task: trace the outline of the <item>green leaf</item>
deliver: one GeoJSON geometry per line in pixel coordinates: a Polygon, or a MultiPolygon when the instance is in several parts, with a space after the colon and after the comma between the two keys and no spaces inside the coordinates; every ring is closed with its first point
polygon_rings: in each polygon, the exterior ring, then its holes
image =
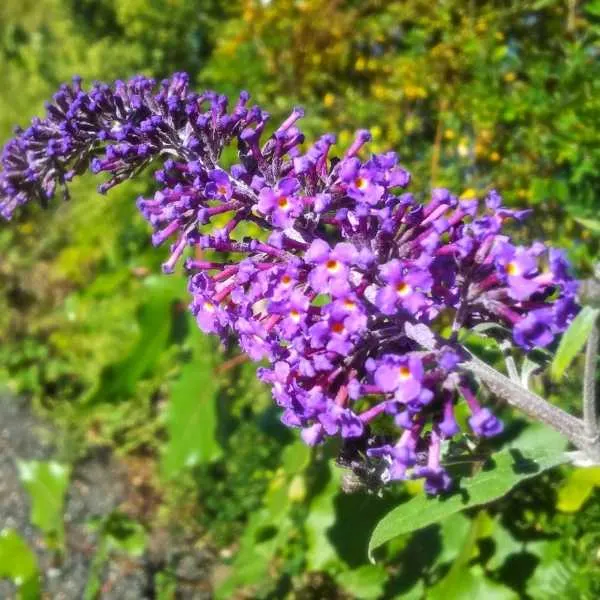
{"type": "Polygon", "coordinates": [[[487,503],[503,496],[521,481],[535,476],[548,469],[568,461],[564,451],[566,444],[564,438],[552,430],[539,426],[532,426],[510,446],[495,454],[489,462],[489,469],[460,481],[460,489],[448,496],[431,498],[424,495],[417,496],[392,510],[375,527],[369,545],[369,556],[380,546],[397,536],[411,532],[440,521],[462,510],[487,503]]]}
{"type": "Polygon", "coordinates": [[[600,221],[594,219],[575,217],[574,220],[581,225],[586,228],[595,233],[600,233],[600,221]]]}
{"type": "Polygon", "coordinates": [[[330,475],[328,482],[319,494],[313,498],[305,525],[307,541],[307,551],[306,556],[308,569],[312,571],[323,571],[340,562],[337,551],[328,534],[329,531],[336,521],[335,499],[340,489],[341,469],[332,469],[330,465],[326,465],[330,475]]]}
{"type": "Polygon", "coordinates": [[[558,539],[531,543],[527,544],[527,552],[537,557],[539,561],[531,575],[527,580],[526,589],[529,598],[565,598],[569,597],[566,593],[574,579],[573,564],[565,560],[565,545],[564,540],[558,539]]]}
{"type": "Polygon", "coordinates": [[[37,600],[41,597],[40,590],[38,562],[36,556],[26,543],[14,529],[3,529],[0,533],[0,578],[10,578],[18,589],[18,600],[37,600]]]}
{"type": "Polygon", "coordinates": [[[556,354],[551,365],[551,376],[556,381],[560,379],[575,357],[580,352],[591,332],[600,312],[600,309],[593,308],[585,306],[578,314],[562,337],[556,354]]]}
{"type": "Polygon", "coordinates": [[[84,594],[84,600],[96,600],[101,590],[102,584],[102,574],[106,563],[112,551],[135,557],[142,557],[147,545],[147,535],[143,526],[126,515],[117,511],[113,511],[104,517],[91,520],[88,524],[89,529],[98,535],[97,548],[88,571],[88,578],[84,594]]]}
{"type": "Polygon", "coordinates": [[[501,524],[501,517],[493,523],[493,530],[490,537],[494,545],[494,553],[486,564],[487,570],[493,570],[501,567],[511,554],[515,554],[523,550],[523,542],[517,539],[501,524]]]}
{"type": "Polygon", "coordinates": [[[593,0],[585,4],[584,10],[589,14],[596,17],[600,17],[600,0],[593,0]]]}
{"type": "Polygon", "coordinates": [[[190,339],[193,349],[190,361],[182,367],[179,378],[172,385],[168,407],[167,424],[169,438],[162,457],[162,471],[167,478],[174,478],[184,469],[215,460],[223,453],[217,439],[217,393],[219,388],[214,369],[213,350],[209,339],[200,332],[194,324],[190,332],[190,339]]]}
{"type": "Polygon", "coordinates": [[[459,512],[447,518],[439,524],[441,538],[442,542],[440,552],[436,559],[439,564],[444,563],[453,562],[462,549],[466,538],[470,531],[472,524],[471,520],[465,515],[459,512]]]}
{"type": "Polygon", "coordinates": [[[215,600],[225,600],[233,597],[233,592],[237,590],[242,586],[251,586],[264,584],[270,582],[269,571],[271,562],[279,549],[283,547],[293,527],[291,522],[287,515],[274,524],[270,513],[265,508],[253,513],[240,541],[240,549],[234,560],[230,576],[215,589],[215,600]]]}
{"type": "Polygon", "coordinates": [[[389,577],[388,573],[382,565],[364,565],[356,569],[343,571],[338,574],[336,578],[336,582],[349,593],[354,597],[363,600],[376,600],[383,597],[384,587],[389,577]]]}
{"type": "Polygon", "coordinates": [[[154,576],[154,587],[156,596],[156,600],[175,600],[177,596],[177,578],[175,574],[163,571],[161,571],[154,576]]]}
{"type": "Polygon", "coordinates": [[[90,404],[106,401],[111,402],[130,397],[134,394],[137,382],[151,371],[168,345],[173,323],[172,307],[174,302],[185,295],[184,280],[179,277],[149,277],[144,280],[148,295],[140,308],[138,316],[140,335],[131,352],[122,360],[107,366],[102,372],[98,386],[91,393],[88,400],[90,404]]]}
{"type": "Polygon", "coordinates": [[[568,513],[573,513],[578,512],[585,502],[591,495],[595,487],[600,486],[600,467],[591,467],[574,469],[559,490],[556,506],[558,510],[568,513]]]}
{"type": "Polygon", "coordinates": [[[472,598],[482,598],[498,600],[512,600],[518,597],[514,591],[488,579],[480,565],[471,566],[470,561],[478,551],[477,542],[485,528],[486,515],[481,511],[472,522],[469,532],[465,538],[460,552],[446,575],[433,587],[428,590],[427,598],[433,600],[444,600],[448,598],[459,600],[463,599],[468,600],[472,598]]]}
{"type": "Polygon", "coordinates": [[[20,478],[31,499],[31,522],[42,530],[46,537],[47,543],[52,547],[63,548],[64,541],[63,506],[66,492],[69,484],[70,474],[70,467],[53,461],[48,462],[28,461],[18,461],[17,464],[20,478]]]}

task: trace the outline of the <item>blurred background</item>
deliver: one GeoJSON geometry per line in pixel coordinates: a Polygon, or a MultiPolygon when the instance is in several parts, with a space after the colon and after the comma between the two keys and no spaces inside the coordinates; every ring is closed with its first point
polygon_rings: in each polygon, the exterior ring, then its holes
{"type": "MultiPolygon", "coordinates": [[[[187,315],[184,277],[159,275],[165,252],[151,248],[148,227],[136,213],[134,199],[152,189],[150,177],[127,183],[101,198],[94,192],[98,181],[86,176],[72,186],[72,203],[56,202],[50,211],[29,205],[0,235],[0,597],[69,599],[208,598],[336,599],[421,598],[600,598],[600,469],[559,468],[522,485],[503,499],[390,542],[373,565],[365,553],[372,526],[393,506],[420,491],[417,485],[401,486],[381,496],[340,491],[341,470],[332,464],[326,449],[309,450],[280,423],[267,391],[235,348],[225,350],[199,333],[187,315]]],[[[534,215],[520,235],[530,240],[546,238],[567,249],[581,278],[589,275],[598,256],[600,230],[600,0],[402,0],[3,0],[0,6],[0,137],[7,141],[15,124],[26,124],[61,83],[78,73],[87,81],[127,78],[139,72],[157,78],[188,70],[197,90],[209,87],[234,96],[243,88],[278,120],[300,103],[307,111],[304,127],[308,140],[326,131],[336,132],[343,147],[360,126],[372,130],[374,152],[394,148],[414,177],[413,191],[444,185],[466,198],[480,196],[493,184],[509,204],[533,207],[534,215]]],[[[559,386],[543,373],[535,379],[536,388],[567,409],[578,410],[581,365],[576,364],[559,386]]],[[[494,360],[494,348],[481,347],[494,360]]],[[[519,417],[505,410],[505,420],[519,417]]]]}

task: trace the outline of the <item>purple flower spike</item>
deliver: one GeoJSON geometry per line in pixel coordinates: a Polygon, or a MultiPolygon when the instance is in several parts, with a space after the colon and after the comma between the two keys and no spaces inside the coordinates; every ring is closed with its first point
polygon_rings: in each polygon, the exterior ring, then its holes
{"type": "Polygon", "coordinates": [[[306,148],[299,124],[304,112],[297,108],[266,138],[268,113],[250,103],[245,91],[230,108],[227,98],[214,92],[193,93],[187,75],[179,73],[159,83],[141,76],[109,86],[99,83],[84,91],[79,78],[59,89],[42,119],[35,119],[4,146],[0,159],[0,215],[9,220],[19,207],[34,199],[45,206],[59,191],[68,198],[67,184],[87,167],[106,178],[99,188],[103,193],[147,167],[153,168],[157,189],[152,197],[138,199],[137,206],[152,230],[152,243],[170,249],[162,269],[171,274],[181,259],[189,276],[190,308],[200,328],[228,342],[234,337],[253,361],[267,360],[270,366],[259,369],[259,378],[269,384],[286,426],[300,429],[303,440],[313,446],[334,435],[364,445],[363,455],[376,462],[383,482],[422,477],[429,495],[449,490],[451,480],[441,465],[441,441],[461,435],[453,412],[461,395],[471,410],[469,424],[474,435],[488,437],[501,433],[503,424],[486,408],[480,407],[464,369],[464,351],[456,340],[458,331],[484,323],[500,324],[524,351],[550,345],[577,314],[576,285],[564,254],[538,242],[528,247],[516,246],[503,231],[506,220],[522,220],[528,212],[505,208],[498,192],[490,191],[483,202],[460,200],[446,189],[434,189],[425,204],[405,190],[411,179],[394,152],[365,156],[370,134],[361,129],[341,159],[334,157],[335,136],[327,133],[306,148]],[[228,146],[237,150],[238,162],[228,167],[219,159],[228,146]]]}

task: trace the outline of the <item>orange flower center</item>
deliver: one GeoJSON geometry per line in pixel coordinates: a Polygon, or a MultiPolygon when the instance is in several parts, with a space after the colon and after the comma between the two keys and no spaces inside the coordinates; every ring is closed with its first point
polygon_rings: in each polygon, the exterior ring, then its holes
{"type": "Polygon", "coordinates": [[[332,325],[331,330],[335,333],[340,334],[344,331],[344,327],[343,323],[339,322],[337,322],[332,325]]]}
{"type": "Polygon", "coordinates": [[[354,310],[356,307],[356,303],[353,301],[349,299],[345,299],[343,302],[344,307],[348,310],[354,310]]]}
{"type": "Polygon", "coordinates": [[[412,290],[411,286],[405,282],[401,282],[396,286],[396,290],[399,295],[401,296],[405,296],[409,294],[412,290]]]}
{"type": "Polygon", "coordinates": [[[283,209],[286,209],[289,205],[289,201],[287,197],[285,196],[280,196],[278,199],[278,206],[283,209]]]}
{"type": "Polygon", "coordinates": [[[508,275],[513,276],[517,276],[521,274],[521,271],[518,265],[518,264],[513,261],[510,261],[506,266],[506,271],[508,275]]]}
{"type": "Polygon", "coordinates": [[[354,184],[358,189],[363,190],[368,186],[368,181],[362,177],[358,177],[354,180],[354,184]]]}
{"type": "Polygon", "coordinates": [[[291,283],[292,279],[288,274],[284,274],[281,279],[281,283],[287,286],[288,285],[291,283]]]}
{"type": "Polygon", "coordinates": [[[406,366],[401,366],[399,369],[399,376],[401,380],[407,380],[411,378],[411,374],[410,369],[406,366]]]}
{"type": "Polygon", "coordinates": [[[339,270],[340,266],[339,262],[333,259],[329,259],[326,263],[326,266],[327,270],[333,273],[337,272],[339,270]]]}
{"type": "Polygon", "coordinates": [[[228,190],[226,186],[224,185],[219,185],[217,189],[217,190],[219,194],[224,196],[226,195],[228,190]]]}

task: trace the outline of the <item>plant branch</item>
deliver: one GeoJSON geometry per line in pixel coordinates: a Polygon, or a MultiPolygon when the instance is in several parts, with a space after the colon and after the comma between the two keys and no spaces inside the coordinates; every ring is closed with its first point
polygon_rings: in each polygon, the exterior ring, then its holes
{"type": "Polygon", "coordinates": [[[598,448],[594,447],[595,440],[587,435],[583,421],[571,415],[559,408],[549,403],[541,397],[525,388],[494,369],[472,354],[470,359],[462,365],[482,380],[491,392],[531,417],[551,427],[562,434],[578,448],[588,453],[598,453],[598,448]]]}
{"type": "Polygon", "coordinates": [[[598,319],[596,319],[587,341],[585,360],[584,378],[583,387],[583,419],[586,435],[592,439],[597,439],[599,435],[597,418],[596,395],[596,370],[600,335],[598,319]]]}
{"type": "MultiPolygon", "coordinates": [[[[492,393],[508,402],[512,406],[520,410],[532,418],[549,426],[563,435],[592,461],[596,462],[600,461],[600,444],[597,436],[588,436],[582,420],[551,404],[541,397],[530,391],[518,382],[513,381],[465,349],[471,358],[461,363],[462,367],[471,372],[483,382],[492,393]]],[[[432,350],[443,345],[443,341],[438,338],[426,327],[422,325],[408,325],[405,333],[427,350],[432,350]]]]}

